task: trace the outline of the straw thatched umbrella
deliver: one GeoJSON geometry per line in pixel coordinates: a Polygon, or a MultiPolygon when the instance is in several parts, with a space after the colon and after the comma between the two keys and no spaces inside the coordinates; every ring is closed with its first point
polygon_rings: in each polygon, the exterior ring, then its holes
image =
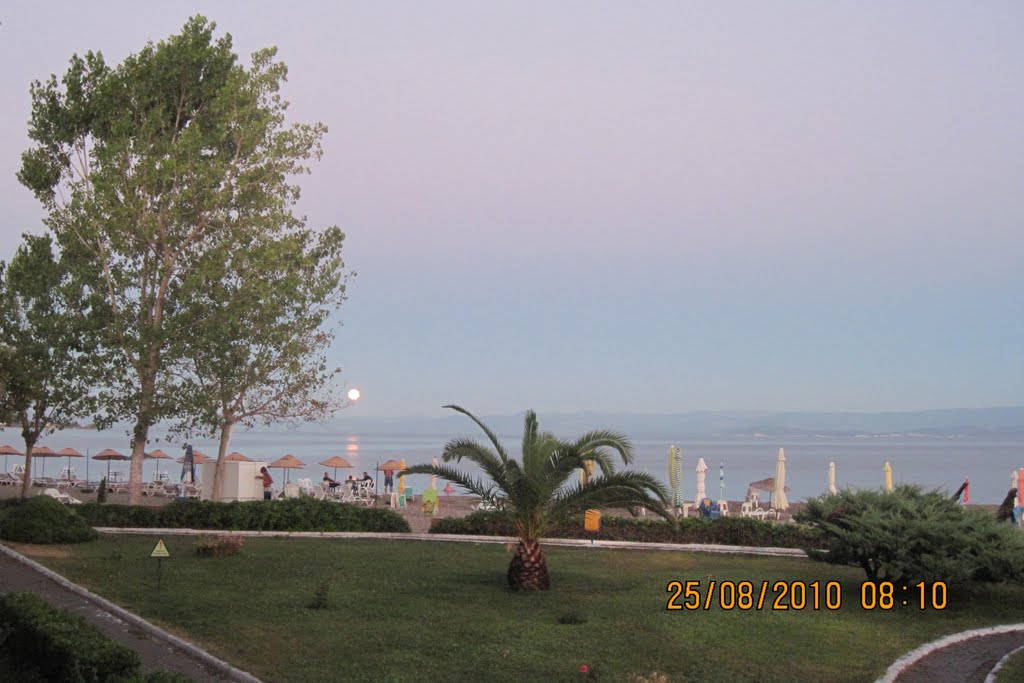
{"type": "Polygon", "coordinates": [[[771,496],[771,506],[777,510],[786,510],[789,506],[788,500],[786,495],[785,480],[785,463],[784,448],[779,449],[774,485],[771,496]]]}
{"type": "Polygon", "coordinates": [[[268,467],[273,468],[281,468],[286,470],[286,484],[288,480],[288,470],[296,468],[305,468],[305,464],[293,455],[288,454],[269,464],[268,467]]]}
{"type": "Polygon", "coordinates": [[[334,456],[324,461],[320,461],[320,464],[325,466],[334,468],[334,479],[337,480],[337,468],[350,468],[355,467],[349,461],[342,457],[338,456],[334,456]]]}
{"type": "MultiPolygon", "coordinates": [[[[193,451],[193,460],[195,465],[200,465],[211,459],[210,457],[197,451],[193,451]]],[[[185,457],[183,456],[176,459],[177,463],[181,464],[185,464],[185,457]]]]}
{"type": "Polygon", "coordinates": [[[125,461],[131,458],[111,449],[106,449],[91,458],[94,459],[108,462],[107,480],[109,483],[110,473],[110,463],[112,460],[125,461]]]}
{"type": "Polygon", "coordinates": [[[67,477],[68,481],[72,480],[71,471],[71,457],[85,457],[80,452],[73,448],[68,447],[57,452],[58,455],[68,457],[67,477]]]}
{"type": "MultiPolygon", "coordinates": [[[[44,446],[38,446],[33,448],[32,455],[33,458],[39,457],[41,458],[56,457],[60,457],[57,452],[54,451],[48,447],[44,446]]],[[[45,476],[45,459],[42,463],[42,472],[40,476],[45,476]]]]}
{"type": "Polygon", "coordinates": [[[9,445],[0,446],[0,453],[4,454],[5,460],[5,466],[4,471],[7,472],[8,470],[8,456],[13,455],[22,455],[22,453],[13,447],[9,445]]]}
{"type": "Polygon", "coordinates": [[[160,473],[161,473],[159,461],[163,459],[173,459],[162,450],[158,449],[144,454],[144,459],[155,459],[158,461],[157,466],[157,480],[160,481],[160,473]]]}
{"type": "Polygon", "coordinates": [[[233,452],[225,457],[225,461],[232,462],[253,462],[252,459],[245,456],[239,452],[233,452]]]}

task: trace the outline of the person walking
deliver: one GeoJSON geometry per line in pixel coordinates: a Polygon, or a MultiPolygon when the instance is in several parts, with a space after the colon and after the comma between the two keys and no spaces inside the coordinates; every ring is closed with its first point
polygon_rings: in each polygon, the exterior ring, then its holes
{"type": "Polygon", "coordinates": [[[256,480],[262,479],[264,498],[264,500],[272,500],[272,492],[273,480],[266,467],[261,467],[260,474],[255,477],[256,480]]]}

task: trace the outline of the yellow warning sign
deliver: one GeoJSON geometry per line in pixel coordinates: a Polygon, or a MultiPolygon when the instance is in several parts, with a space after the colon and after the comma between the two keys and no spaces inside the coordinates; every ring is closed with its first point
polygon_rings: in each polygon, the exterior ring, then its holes
{"type": "Polygon", "coordinates": [[[162,539],[160,539],[151,554],[151,557],[163,558],[164,557],[169,557],[169,553],[162,539]]]}

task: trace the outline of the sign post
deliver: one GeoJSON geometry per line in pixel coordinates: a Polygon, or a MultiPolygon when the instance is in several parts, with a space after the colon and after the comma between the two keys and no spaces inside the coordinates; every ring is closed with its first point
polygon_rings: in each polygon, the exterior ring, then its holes
{"type": "Polygon", "coordinates": [[[158,561],[157,580],[157,590],[159,590],[161,585],[162,565],[162,558],[169,557],[169,553],[161,537],[151,554],[151,557],[155,557],[158,561]]]}

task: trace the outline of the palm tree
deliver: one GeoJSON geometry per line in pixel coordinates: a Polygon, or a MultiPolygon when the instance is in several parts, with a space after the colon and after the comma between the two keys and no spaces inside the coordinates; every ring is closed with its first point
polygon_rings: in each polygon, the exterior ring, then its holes
{"type": "Polygon", "coordinates": [[[454,404],[448,407],[469,417],[483,430],[493,448],[468,438],[454,438],[445,445],[442,456],[444,463],[466,459],[476,464],[491,481],[475,477],[450,465],[416,465],[406,470],[405,474],[432,474],[452,482],[485,499],[499,499],[514,520],[518,544],[507,573],[508,585],[514,590],[530,591],[547,590],[550,586],[550,577],[540,542],[554,523],[570,514],[593,508],[616,507],[634,509],[641,506],[669,519],[667,490],[649,474],[628,470],[616,472],[610,451],[616,451],[626,465],[633,461],[632,446],[626,437],[616,432],[601,430],[588,432],[574,441],[564,441],[547,432],[540,432],[534,411],[526,412],[522,443],[522,463],[511,458],[490,429],[470,412],[454,404]],[[601,473],[585,484],[567,483],[571,476],[588,462],[594,462],[601,473]]]}

